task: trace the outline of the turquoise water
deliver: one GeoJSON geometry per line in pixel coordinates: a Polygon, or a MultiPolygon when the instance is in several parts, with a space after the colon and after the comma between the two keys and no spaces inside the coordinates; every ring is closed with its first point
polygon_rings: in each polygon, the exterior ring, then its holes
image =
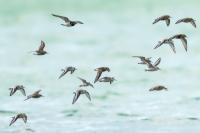
{"type": "Polygon", "coordinates": [[[0,68],[0,77],[1,81],[0,88],[0,133],[84,133],[116,133],[120,132],[129,133],[184,133],[193,132],[197,133],[200,131],[199,124],[200,120],[199,103],[200,103],[199,78],[200,73],[199,69],[200,63],[199,28],[195,29],[189,24],[174,25],[175,21],[180,18],[189,16],[194,17],[197,21],[197,27],[199,27],[199,1],[174,1],[145,0],[141,1],[137,0],[112,0],[108,1],[102,0],[84,0],[80,2],[76,0],[42,1],[36,1],[14,0],[11,2],[0,0],[0,19],[0,43],[0,59],[1,63],[0,68]],[[81,82],[75,77],[79,76],[93,82],[96,73],[94,69],[101,66],[107,66],[111,68],[111,72],[103,74],[106,76],[113,76],[118,80],[111,85],[102,83],[95,84],[95,89],[87,88],[92,97],[91,103],[84,96],[80,98],[76,104],[72,106],[73,91],[75,91],[81,82]],[[188,37],[188,53],[185,52],[180,42],[176,41],[177,54],[175,54],[167,47],[163,46],[157,50],[152,49],[160,39],[171,36],[178,33],[185,33],[188,37]],[[130,57],[133,55],[137,55],[152,56],[154,61],[159,57],[163,58],[160,65],[161,71],[150,73],[144,71],[145,67],[137,64],[138,60],[130,57]],[[10,98],[8,88],[18,84],[22,84],[26,87],[27,95],[38,89],[42,89],[42,94],[46,97],[38,99],[34,99],[24,102],[24,98],[19,92],[10,98]],[[78,25],[72,28],[66,28],[59,25],[62,21],[51,16],[51,13],[59,14],[68,16],[73,19],[83,21],[85,25],[78,25]],[[27,52],[34,50],[38,47],[41,40],[45,40],[47,47],[48,55],[38,57],[30,54],[27,52]],[[173,17],[170,28],[163,23],[152,25],[154,18],[164,14],[169,14],[173,17]],[[11,117],[22,111],[28,115],[28,122],[26,125],[20,120],[16,122],[13,126],[9,127],[11,117]],[[74,66],[79,69],[72,75],[67,75],[59,80],[57,79],[60,73],[60,69],[66,66],[74,66]],[[164,85],[170,90],[152,93],[148,91],[151,87],[159,84],[164,85]]]}

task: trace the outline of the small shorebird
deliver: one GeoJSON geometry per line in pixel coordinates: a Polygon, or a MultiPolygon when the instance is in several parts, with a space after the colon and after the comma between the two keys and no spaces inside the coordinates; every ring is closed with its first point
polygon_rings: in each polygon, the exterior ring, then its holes
{"type": "Polygon", "coordinates": [[[155,91],[166,90],[167,91],[168,90],[165,86],[159,85],[154,87],[153,86],[150,90],[149,88],[149,91],[155,91]]]}
{"type": "Polygon", "coordinates": [[[180,19],[174,24],[178,24],[183,22],[186,23],[191,23],[193,27],[197,28],[196,27],[196,23],[194,22],[197,21],[192,18],[182,18],[184,19],[180,19]]]}
{"type": "Polygon", "coordinates": [[[25,97],[26,95],[24,87],[25,88],[23,85],[16,85],[15,87],[11,88],[9,88],[10,92],[10,96],[13,96],[11,95],[15,94],[15,92],[19,90],[20,92],[21,90],[21,92],[25,97]]]}
{"type": "Polygon", "coordinates": [[[180,39],[184,47],[184,48],[186,51],[187,53],[187,41],[186,37],[188,37],[184,34],[177,34],[168,39],[172,40],[175,39],[180,39]]]}
{"type": "Polygon", "coordinates": [[[60,75],[58,79],[59,79],[69,72],[72,74],[73,74],[75,70],[78,70],[74,67],[71,66],[67,67],[65,69],[61,69],[61,71],[63,71],[61,75],[60,75]]]}
{"type": "Polygon", "coordinates": [[[79,85],[79,87],[84,87],[91,86],[93,88],[95,87],[89,82],[82,78],[78,77],[77,78],[81,80],[83,84],[79,85]]]}
{"type": "Polygon", "coordinates": [[[39,90],[30,95],[26,97],[28,98],[23,101],[25,101],[31,98],[39,98],[44,96],[40,94],[41,90],[39,90]]]}
{"type": "Polygon", "coordinates": [[[25,124],[27,121],[27,115],[25,113],[21,113],[19,114],[15,115],[17,116],[12,117],[12,119],[9,125],[10,126],[14,123],[19,119],[22,119],[24,122],[25,124]]]}
{"type": "Polygon", "coordinates": [[[71,27],[76,25],[77,24],[83,24],[83,22],[79,21],[73,21],[71,20],[67,17],[58,15],[52,14],[52,16],[57,17],[65,21],[65,24],[61,24],[62,26],[71,27]]]}
{"type": "Polygon", "coordinates": [[[110,82],[111,85],[113,81],[115,81],[117,80],[113,77],[104,77],[102,78],[101,78],[97,81],[102,82],[110,82]]]}
{"type": "Polygon", "coordinates": [[[171,25],[170,24],[170,18],[172,18],[168,15],[163,15],[163,16],[156,18],[153,23],[154,24],[160,21],[165,21],[167,26],[171,25]]]}
{"type": "Polygon", "coordinates": [[[97,74],[95,79],[94,82],[95,84],[97,82],[103,72],[107,71],[110,72],[110,69],[107,67],[101,67],[97,68],[93,71],[97,71],[97,74]]]}
{"type": "Polygon", "coordinates": [[[158,44],[153,48],[156,49],[164,44],[166,44],[170,46],[174,53],[176,53],[176,52],[173,40],[171,39],[163,39],[163,40],[158,42],[158,44]]]}
{"type": "Polygon", "coordinates": [[[151,57],[145,58],[147,57],[141,56],[131,56],[134,57],[138,58],[142,61],[137,64],[147,64],[147,62],[150,62],[151,64],[151,59],[150,61],[151,57]]]}
{"type": "Polygon", "coordinates": [[[33,51],[31,52],[35,52],[34,55],[44,55],[48,53],[45,51],[44,50],[45,46],[45,42],[41,40],[41,43],[38,49],[39,50],[33,51]]]}
{"type": "Polygon", "coordinates": [[[78,99],[80,95],[85,94],[90,101],[91,101],[91,99],[90,95],[88,91],[81,89],[77,89],[79,90],[75,90],[77,91],[72,93],[74,93],[74,96],[72,104],[74,104],[78,99]]]}
{"type": "Polygon", "coordinates": [[[150,63],[147,63],[148,69],[145,69],[145,71],[156,71],[161,69],[157,66],[160,64],[161,60],[161,58],[158,58],[156,62],[154,64],[150,63]]]}

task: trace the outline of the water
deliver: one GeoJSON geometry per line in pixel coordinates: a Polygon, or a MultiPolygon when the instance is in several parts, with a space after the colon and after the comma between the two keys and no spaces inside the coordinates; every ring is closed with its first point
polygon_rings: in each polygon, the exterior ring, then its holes
{"type": "Polygon", "coordinates": [[[85,133],[114,133],[119,132],[134,133],[178,133],[199,132],[200,115],[199,110],[200,95],[199,88],[199,77],[200,73],[199,68],[200,63],[199,44],[199,28],[195,29],[189,24],[174,25],[175,21],[180,18],[190,16],[194,17],[197,21],[197,28],[199,23],[199,1],[184,1],[178,0],[174,2],[172,0],[166,1],[155,0],[151,1],[145,0],[141,1],[137,0],[112,0],[108,1],[102,0],[93,0],[74,1],[70,0],[50,1],[45,0],[41,1],[26,1],[14,0],[9,3],[5,0],[1,0],[0,3],[0,26],[1,30],[0,35],[0,59],[1,63],[0,68],[0,77],[1,81],[0,88],[0,132],[5,133],[85,133]],[[73,92],[81,82],[75,77],[79,76],[93,82],[96,73],[93,69],[101,66],[107,66],[111,68],[111,72],[103,74],[106,76],[114,76],[118,80],[111,85],[102,83],[95,84],[95,89],[87,88],[93,98],[91,103],[85,96],[81,97],[75,105],[71,104],[73,96],[73,92]],[[156,50],[152,49],[160,39],[174,35],[177,33],[185,33],[188,37],[188,45],[189,49],[186,54],[180,42],[176,41],[177,54],[173,54],[170,48],[164,46],[156,50]],[[160,66],[162,70],[157,72],[151,73],[144,72],[145,67],[137,64],[138,60],[130,57],[136,55],[152,56],[154,61],[159,57],[163,57],[160,66]],[[27,93],[30,94],[38,89],[42,89],[42,94],[46,97],[39,99],[34,99],[24,102],[24,98],[19,92],[10,98],[8,88],[17,84],[23,84],[26,88],[27,93]],[[65,28],[59,25],[62,21],[51,16],[51,13],[59,14],[68,16],[73,19],[79,19],[86,24],[71,28],[65,28]],[[41,40],[46,42],[48,54],[40,57],[31,55],[27,52],[34,50],[38,47],[41,40]],[[171,27],[166,27],[165,23],[151,24],[155,17],[168,13],[172,15],[171,27]],[[28,113],[28,122],[26,125],[20,120],[10,127],[8,126],[12,116],[20,112],[28,113]],[[67,75],[59,80],[57,79],[60,73],[60,69],[66,66],[74,66],[79,69],[72,75],[67,75]],[[165,85],[169,91],[153,92],[147,91],[153,86],[158,84],[165,85]]]}

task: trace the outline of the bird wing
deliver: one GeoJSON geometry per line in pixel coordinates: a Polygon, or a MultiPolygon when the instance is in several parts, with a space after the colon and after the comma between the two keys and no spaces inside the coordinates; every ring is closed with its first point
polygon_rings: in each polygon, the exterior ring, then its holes
{"type": "Polygon", "coordinates": [[[155,61],[154,66],[158,66],[160,64],[161,60],[161,58],[158,58],[156,62],[155,61]]]}
{"type": "Polygon", "coordinates": [[[22,118],[25,124],[27,121],[27,116],[25,114],[22,118]]]}
{"type": "Polygon", "coordinates": [[[12,119],[9,125],[10,127],[16,120],[16,118],[14,117],[12,117],[12,119]]]}
{"type": "Polygon", "coordinates": [[[175,53],[176,53],[175,46],[173,42],[171,43],[169,43],[169,45],[173,51],[175,53]]]}
{"type": "Polygon", "coordinates": [[[45,46],[45,45],[44,41],[41,41],[41,43],[39,47],[38,51],[43,51],[43,50],[45,46]]]}
{"type": "Polygon", "coordinates": [[[84,79],[79,77],[78,77],[77,78],[79,79],[84,83],[88,82],[84,79]]]}
{"type": "Polygon", "coordinates": [[[85,94],[90,101],[91,101],[91,98],[89,92],[86,91],[85,94]]]}
{"type": "Polygon", "coordinates": [[[194,20],[190,22],[196,29],[196,24],[194,20]]]}
{"type": "Polygon", "coordinates": [[[10,88],[10,95],[11,97],[14,93],[13,92],[13,88],[10,88]]]}
{"type": "Polygon", "coordinates": [[[161,20],[160,16],[159,18],[155,19],[153,23],[151,24],[154,24],[160,21],[161,20]]]}
{"type": "Polygon", "coordinates": [[[142,59],[145,59],[145,57],[143,56],[131,56],[134,57],[142,59]]]}
{"type": "Polygon", "coordinates": [[[73,21],[76,23],[81,24],[85,24],[83,22],[79,21],[73,21]]]}
{"type": "Polygon", "coordinates": [[[102,73],[102,71],[98,71],[95,79],[94,83],[96,83],[100,77],[102,73]]]}
{"type": "Polygon", "coordinates": [[[186,38],[181,38],[181,41],[186,51],[187,51],[187,42],[186,38]]]}
{"type": "Polygon", "coordinates": [[[57,17],[63,20],[67,23],[70,21],[68,17],[58,15],[54,14],[52,14],[52,16],[57,17]]]}
{"type": "Polygon", "coordinates": [[[156,49],[162,45],[163,45],[163,42],[161,41],[157,42],[159,43],[153,48],[156,49]]]}
{"type": "Polygon", "coordinates": [[[167,26],[171,25],[170,24],[170,19],[166,19],[165,21],[167,26]]]}
{"type": "Polygon", "coordinates": [[[63,71],[63,73],[59,76],[58,80],[59,79],[64,76],[67,72],[68,71],[63,71]]]}
{"type": "Polygon", "coordinates": [[[80,93],[76,92],[74,92],[74,95],[72,103],[73,104],[77,101],[80,95],[80,93]]]}
{"type": "Polygon", "coordinates": [[[23,95],[26,96],[25,89],[21,88],[20,90],[23,95]]]}
{"type": "Polygon", "coordinates": [[[184,19],[180,19],[174,24],[178,24],[182,22],[183,20],[184,19]]]}

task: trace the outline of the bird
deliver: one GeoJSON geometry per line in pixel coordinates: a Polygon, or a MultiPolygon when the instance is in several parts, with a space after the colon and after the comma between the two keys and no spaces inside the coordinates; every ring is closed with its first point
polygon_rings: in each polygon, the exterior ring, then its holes
{"type": "Polygon", "coordinates": [[[25,101],[31,98],[37,98],[44,97],[44,96],[40,94],[41,90],[39,90],[35,92],[34,93],[28,96],[27,97],[24,101],[25,101]]]}
{"type": "Polygon", "coordinates": [[[170,46],[174,53],[176,53],[176,52],[173,40],[171,39],[163,39],[163,40],[158,42],[158,44],[153,48],[156,49],[164,44],[166,44],[170,46]]]}
{"type": "Polygon", "coordinates": [[[68,67],[64,68],[66,69],[61,69],[62,72],[58,79],[62,78],[63,76],[69,72],[72,74],[76,71],[74,70],[77,70],[77,68],[70,66],[68,67]]]}
{"type": "Polygon", "coordinates": [[[147,64],[147,62],[150,62],[151,64],[151,59],[150,61],[151,57],[145,58],[147,57],[141,56],[131,56],[134,57],[138,58],[142,61],[137,64],[147,64]]]}
{"type": "Polygon", "coordinates": [[[11,88],[9,88],[10,92],[10,96],[13,96],[11,95],[15,94],[15,92],[19,90],[20,92],[21,90],[21,92],[25,97],[26,95],[26,93],[24,88],[26,88],[22,85],[16,85],[15,87],[11,88]]]}
{"type": "Polygon", "coordinates": [[[73,92],[74,96],[72,103],[73,104],[77,101],[80,96],[80,95],[85,94],[87,98],[91,101],[91,99],[90,95],[88,91],[82,89],[78,89],[78,90],[75,91],[77,92],[73,92]]]}
{"type": "Polygon", "coordinates": [[[150,89],[148,90],[150,91],[154,91],[167,90],[165,91],[169,90],[164,86],[160,85],[156,85],[158,86],[153,87],[150,89]]]}
{"type": "Polygon", "coordinates": [[[160,64],[161,60],[161,58],[158,58],[156,62],[154,64],[150,63],[147,63],[148,69],[145,69],[145,71],[156,71],[161,69],[157,66],[160,64]]]}
{"type": "Polygon", "coordinates": [[[84,87],[91,86],[93,88],[95,87],[89,82],[82,78],[78,77],[77,78],[81,80],[83,84],[79,85],[79,87],[84,87]]]}
{"type": "Polygon", "coordinates": [[[180,39],[183,45],[186,52],[187,52],[187,38],[186,40],[187,36],[184,34],[177,34],[169,38],[171,40],[176,39],[180,39]]]}
{"type": "Polygon", "coordinates": [[[95,79],[94,82],[95,84],[97,82],[103,72],[107,71],[110,72],[110,68],[108,67],[101,67],[97,68],[93,71],[97,71],[97,74],[95,79]]]}
{"type": "Polygon", "coordinates": [[[161,16],[155,19],[153,23],[154,24],[160,21],[165,21],[167,26],[171,25],[170,24],[170,18],[172,18],[168,15],[164,15],[162,16],[161,16]]]}
{"type": "Polygon", "coordinates": [[[39,50],[32,51],[30,52],[35,52],[34,55],[44,55],[48,53],[45,51],[44,50],[45,46],[45,42],[41,40],[41,43],[38,49],[39,50]]]}
{"type": "Polygon", "coordinates": [[[23,123],[27,123],[27,115],[24,113],[20,113],[16,115],[17,116],[12,117],[12,119],[9,125],[10,126],[14,123],[19,119],[21,119],[25,122],[23,123]]]}
{"type": "Polygon", "coordinates": [[[115,81],[117,80],[113,77],[104,77],[102,78],[101,78],[97,81],[102,82],[110,82],[111,85],[113,81],[115,81]]]}
{"type": "Polygon", "coordinates": [[[65,21],[65,24],[61,24],[62,26],[71,27],[76,25],[77,24],[85,24],[83,22],[79,21],[73,21],[71,20],[67,17],[54,14],[52,14],[52,16],[57,17],[65,21]]]}
{"type": "Polygon", "coordinates": [[[192,18],[182,18],[184,19],[180,19],[174,24],[178,24],[183,22],[186,23],[191,23],[193,27],[197,28],[195,27],[197,27],[195,21],[197,21],[192,18]]]}

